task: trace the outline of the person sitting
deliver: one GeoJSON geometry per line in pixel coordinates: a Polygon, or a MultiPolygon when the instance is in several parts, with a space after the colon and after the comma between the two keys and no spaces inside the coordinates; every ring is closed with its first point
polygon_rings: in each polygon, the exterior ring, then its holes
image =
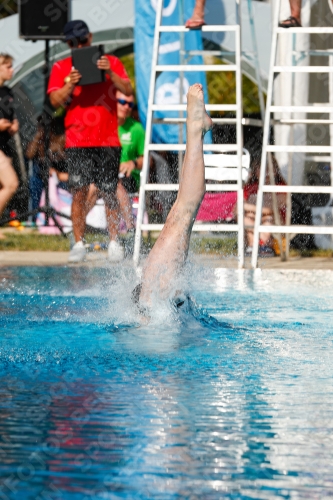
{"type": "MultiPolygon", "coordinates": [[[[12,159],[13,154],[9,142],[11,138],[19,130],[19,124],[15,116],[13,104],[13,95],[11,91],[4,83],[12,78],[13,74],[13,68],[12,64],[13,60],[12,56],[5,54],[0,54],[0,219],[8,203],[15,193],[19,185],[18,178],[12,164],[12,159]]],[[[0,238],[4,238],[4,234],[0,232],[0,238]]]]}
{"type": "MultiPolygon", "coordinates": [[[[259,186],[260,164],[260,160],[254,160],[251,167],[250,175],[244,189],[244,217],[245,235],[246,253],[251,255],[253,247],[254,233],[253,231],[255,219],[257,198],[257,194],[259,186]]],[[[272,193],[264,193],[263,198],[261,225],[273,225],[278,222],[274,220],[273,207],[273,200],[272,193]]],[[[277,244],[270,232],[264,233],[260,233],[259,247],[259,254],[266,255],[273,255],[277,248],[277,244]]],[[[279,211],[280,221],[283,225],[286,217],[286,193],[277,193],[277,202],[279,211]]],[[[274,180],[275,185],[285,186],[286,182],[283,177],[274,156],[272,157],[274,180]]],[[[267,168],[265,184],[270,184],[270,179],[268,170],[267,168]]]]}
{"type": "MultiPolygon", "coordinates": [[[[127,231],[134,230],[134,223],[132,213],[132,204],[129,195],[138,192],[140,184],[140,175],[143,163],[143,159],[145,136],[145,131],[141,123],[131,117],[134,106],[134,99],[133,95],[127,96],[118,90],[116,93],[118,130],[119,139],[122,147],[119,170],[119,179],[116,193],[119,203],[121,214],[125,222],[127,231]]],[[[89,191],[89,204],[90,210],[94,206],[97,200],[97,189],[93,184],[89,191]]]]}
{"type": "Polygon", "coordinates": [[[201,84],[194,84],[189,88],[187,96],[186,141],[186,151],[179,186],[177,198],[168,215],[162,230],[147,259],[143,268],[142,281],[132,292],[133,301],[137,304],[141,313],[147,316],[156,299],[171,300],[177,307],[183,304],[185,300],[179,300],[179,277],[186,261],[189,247],[191,232],[196,216],[205,193],[205,169],[203,155],[203,138],[205,134],[212,126],[212,121],[205,110],[203,89],[201,84]]]}
{"type": "Polygon", "coordinates": [[[119,91],[116,92],[117,107],[118,133],[122,148],[119,171],[119,179],[117,190],[117,196],[119,201],[121,212],[125,219],[127,230],[131,230],[133,226],[132,209],[131,202],[128,194],[132,194],[138,192],[140,185],[140,175],[143,163],[143,159],[145,138],[145,131],[140,122],[132,118],[132,111],[134,107],[134,99],[133,95],[127,96],[119,91]]]}

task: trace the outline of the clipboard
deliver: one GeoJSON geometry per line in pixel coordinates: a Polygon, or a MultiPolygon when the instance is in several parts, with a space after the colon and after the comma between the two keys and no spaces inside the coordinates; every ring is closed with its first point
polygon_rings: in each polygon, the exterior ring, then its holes
{"type": "Polygon", "coordinates": [[[79,72],[82,76],[78,84],[81,86],[105,82],[105,71],[98,69],[97,64],[98,58],[99,60],[103,54],[104,56],[104,45],[99,45],[97,46],[92,46],[72,49],[72,64],[79,72]]]}

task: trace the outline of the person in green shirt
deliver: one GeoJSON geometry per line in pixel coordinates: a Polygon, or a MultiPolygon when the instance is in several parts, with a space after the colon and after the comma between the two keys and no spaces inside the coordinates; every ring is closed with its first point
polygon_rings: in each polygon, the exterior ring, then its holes
{"type": "Polygon", "coordinates": [[[134,100],[133,96],[127,96],[119,91],[116,92],[117,106],[118,132],[119,138],[122,148],[119,171],[119,181],[117,189],[117,196],[120,206],[121,211],[126,223],[127,229],[131,230],[134,226],[131,201],[128,194],[138,192],[140,184],[140,173],[142,168],[145,137],[145,131],[141,123],[133,119],[131,115],[134,107],[134,100]]]}
{"type": "Polygon", "coordinates": [[[145,135],[145,131],[142,125],[131,117],[134,106],[134,100],[133,96],[127,96],[118,91],[116,94],[117,104],[118,133],[122,148],[119,173],[123,185],[128,192],[132,193],[139,191],[140,181],[140,172],[142,167],[144,150],[145,135]]]}

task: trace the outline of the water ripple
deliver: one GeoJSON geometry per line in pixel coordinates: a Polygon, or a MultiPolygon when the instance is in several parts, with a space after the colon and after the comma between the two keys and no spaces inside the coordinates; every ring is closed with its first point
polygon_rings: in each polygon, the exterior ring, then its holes
{"type": "Polygon", "coordinates": [[[218,499],[329,498],[333,491],[333,388],[331,308],[333,276],[313,273],[249,272],[192,269],[188,282],[195,301],[191,313],[175,317],[157,316],[150,325],[140,327],[126,297],[137,276],[131,271],[111,273],[95,269],[22,268],[1,270],[0,281],[1,343],[0,348],[0,498],[69,500],[98,499],[218,499]]]}

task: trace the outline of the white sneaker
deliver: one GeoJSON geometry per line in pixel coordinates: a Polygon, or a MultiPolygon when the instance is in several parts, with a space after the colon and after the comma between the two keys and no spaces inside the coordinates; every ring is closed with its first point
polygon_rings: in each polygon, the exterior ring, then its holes
{"type": "Polygon", "coordinates": [[[124,258],[124,249],[119,243],[114,240],[113,240],[109,242],[108,251],[108,257],[109,261],[114,262],[122,261],[124,258]]]}
{"type": "Polygon", "coordinates": [[[80,242],[75,243],[71,250],[70,251],[69,255],[68,262],[73,263],[78,263],[84,261],[86,256],[86,250],[84,245],[82,241],[78,241],[80,242]]]}

